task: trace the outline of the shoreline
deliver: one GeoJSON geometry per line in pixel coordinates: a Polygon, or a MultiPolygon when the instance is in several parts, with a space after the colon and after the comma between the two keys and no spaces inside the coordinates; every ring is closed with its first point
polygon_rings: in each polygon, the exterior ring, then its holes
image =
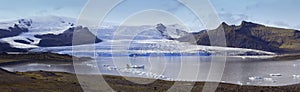
{"type": "MultiPolygon", "coordinates": [[[[0,90],[3,90],[5,92],[12,92],[21,90],[26,92],[30,92],[33,90],[50,92],[53,91],[63,91],[82,92],[83,90],[81,87],[89,91],[103,91],[101,88],[101,90],[88,87],[84,84],[81,84],[78,82],[76,74],[73,73],[49,71],[39,71],[17,72],[11,72],[0,68],[0,90]]],[[[177,91],[183,91],[188,86],[185,84],[194,84],[192,92],[202,91],[205,83],[211,84],[212,83],[219,83],[217,82],[190,81],[177,81],[159,80],[147,78],[131,77],[125,77],[130,78],[136,80],[156,80],[152,83],[148,84],[136,84],[132,82],[128,81],[122,76],[110,75],[103,75],[94,74],[90,75],[81,75],[91,79],[96,77],[103,76],[105,80],[114,90],[118,92],[139,91],[162,92],[167,91],[175,82],[179,83],[177,91]]],[[[73,64],[72,60],[74,57],[69,55],[65,55],[50,53],[35,53],[33,54],[26,54],[14,55],[0,54],[0,66],[13,64],[28,63],[40,63],[63,64],[73,64]],[[28,56],[31,57],[35,57],[34,59],[28,58],[28,56]]],[[[296,84],[280,86],[266,86],[244,85],[240,85],[232,83],[220,82],[216,92],[230,92],[234,91],[245,92],[251,91],[252,92],[278,92],[287,91],[300,92],[300,83],[296,84]]],[[[294,57],[287,55],[279,57],[284,59],[286,57],[294,57]]],[[[82,59],[78,58],[79,61],[84,60],[89,60],[89,58],[84,58],[82,59]]],[[[298,54],[295,56],[300,56],[298,54]]]]}
{"type": "Polygon", "coordinates": [[[87,57],[77,57],[65,54],[50,53],[46,52],[44,53],[36,53],[18,54],[5,54],[1,53],[0,56],[0,66],[14,65],[16,64],[29,63],[33,63],[56,64],[73,64],[75,62],[85,62],[91,60],[93,60],[93,58],[87,57]]]}
{"type": "Polygon", "coordinates": [[[177,79],[179,80],[175,79],[170,80],[164,79],[159,79],[153,78],[143,77],[129,76],[125,76],[110,74],[76,74],[75,72],[71,72],[57,71],[50,71],[44,70],[28,71],[23,72],[17,71],[9,71],[11,70],[4,68],[6,67],[0,67],[0,69],[6,70],[6,71],[14,73],[21,73],[36,72],[40,72],[38,71],[45,72],[52,72],[63,73],[70,74],[76,76],[76,75],[93,76],[111,76],[122,77],[131,78],[144,79],[155,80],[159,80],[169,82],[200,82],[217,83],[230,84],[234,85],[245,86],[252,86],[269,87],[276,87],[289,86],[296,85],[300,84],[300,83],[292,83],[288,84],[276,85],[262,85],[248,84],[244,83],[246,84],[240,84],[235,82],[221,81],[200,81],[202,80],[197,81],[183,80],[177,79]]]}
{"type": "MultiPolygon", "coordinates": [[[[1,69],[0,70],[0,74],[1,74],[0,78],[10,77],[6,79],[10,80],[12,81],[3,82],[4,80],[0,80],[0,87],[3,91],[12,92],[8,89],[13,89],[17,88],[19,90],[24,90],[25,92],[29,92],[32,88],[36,90],[42,91],[46,91],[46,89],[49,91],[68,91],[81,92],[83,91],[82,87],[87,91],[107,91],[109,90],[96,89],[88,87],[84,84],[90,85],[94,83],[89,84],[89,82],[85,82],[80,86],[75,74],[68,73],[62,72],[51,72],[43,71],[21,72],[11,72],[1,69]],[[17,86],[15,85],[23,85],[25,86],[17,86]],[[61,88],[63,84],[65,88],[61,88]],[[30,86],[34,84],[36,86],[30,86]],[[24,85],[25,83],[28,85],[24,85]]],[[[175,82],[177,83],[178,91],[183,91],[188,86],[193,86],[191,91],[194,92],[202,91],[203,87],[205,83],[211,84],[213,83],[217,83],[219,82],[195,82],[175,81],[156,80],[147,78],[127,77],[125,78],[130,78],[136,80],[151,81],[155,82],[148,84],[138,84],[131,82],[120,76],[106,75],[101,75],[103,77],[108,85],[116,91],[120,92],[135,91],[159,92],[163,92],[169,90],[169,88],[173,86],[175,82]]],[[[228,83],[220,83],[215,92],[230,92],[234,91],[245,92],[251,91],[252,92],[274,92],[293,91],[298,92],[300,89],[300,84],[297,84],[285,86],[259,86],[239,85],[228,83]]],[[[98,78],[100,75],[80,75],[90,79],[98,78]]]]}

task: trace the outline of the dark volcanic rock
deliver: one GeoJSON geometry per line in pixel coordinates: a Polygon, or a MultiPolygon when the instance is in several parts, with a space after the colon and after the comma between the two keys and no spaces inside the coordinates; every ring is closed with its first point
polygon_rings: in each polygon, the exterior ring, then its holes
{"type": "MultiPolygon", "coordinates": [[[[0,38],[12,37],[15,36],[19,35],[24,32],[28,32],[28,29],[26,28],[19,27],[19,26],[15,24],[13,27],[9,27],[8,29],[0,29],[0,38]]],[[[0,52],[25,52],[26,50],[15,48],[11,47],[10,44],[2,42],[0,42],[0,52]]]]}
{"type": "Polygon", "coordinates": [[[156,29],[160,32],[161,36],[167,39],[174,40],[172,37],[167,34],[167,27],[162,24],[157,24],[156,29]]]}
{"type": "Polygon", "coordinates": [[[31,43],[23,40],[13,40],[16,42],[25,44],[29,44],[31,43]]]}
{"type": "Polygon", "coordinates": [[[26,52],[27,50],[15,48],[11,47],[10,44],[6,43],[0,42],[0,52],[4,53],[5,52],[26,52]]]}
{"type": "Polygon", "coordinates": [[[8,30],[4,29],[0,29],[0,38],[11,37],[16,36],[24,32],[28,32],[28,29],[26,28],[22,28],[17,25],[14,25],[14,27],[9,27],[8,30]]]}
{"type": "Polygon", "coordinates": [[[35,37],[42,39],[38,45],[38,46],[45,47],[63,46],[69,46],[76,45],[89,44],[102,42],[102,40],[98,39],[95,35],[90,32],[88,28],[79,26],[80,27],[76,27],[70,28],[64,32],[60,34],[56,35],[52,34],[40,35],[35,35],[35,37]],[[72,42],[76,42],[77,43],[72,43],[72,42]],[[75,37],[73,40],[73,36],[75,37]]]}
{"type": "Polygon", "coordinates": [[[31,42],[33,42],[35,41],[29,38],[25,38],[31,42]]]}
{"type": "MultiPolygon", "coordinates": [[[[227,23],[222,23],[219,28],[212,30],[208,30],[212,33],[216,33],[220,31],[224,30],[226,38],[226,42],[228,47],[233,47],[244,48],[261,50],[279,53],[296,53],[300,51],[300,31],[296,30],[279,28],[272,27],[268,27],[260,24],[257,24],[250,22],[243,21],[240,26],[230,25],[225,24],[227,23]]],[[[192,34],[195,38],[194,42],[191,39],[187,39],[189,36],[182,37],[178,39],[179,41],[195,43],[199,45],[206,45],[210,46],[210,39],[208,34],[206,30],[200,32],[192,34]]]]}
{"type": "Polygon", "coordinates": [[[29,20],[25,19],[22,19],[18,20],[18,22],[19,24],[23,24],[27,26],[31,26],[33,21],[30,19],[29,20]]]}

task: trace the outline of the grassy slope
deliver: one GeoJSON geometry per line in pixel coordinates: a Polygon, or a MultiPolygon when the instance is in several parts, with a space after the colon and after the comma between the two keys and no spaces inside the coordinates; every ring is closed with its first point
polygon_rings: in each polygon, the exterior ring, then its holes
{"type": "MultiPolygon", "coordinates": [[[[35,72],[15,73],[11,73],[4,70],[0,70],[0,78],[3,80],[0,80],[0,86],[1,92],[10,92],[19,91],[30,92],[34,91],[39,92],[43,91],[44,92],[62,91],[65,92],[81,92],[83,91],[80,86],[77,80],[75,75],[66,73],[52,72],[47,72],[41,71],[35,72]]],[[[137,84],[127,81],[125,78],[116,76],[108,76],[104,76],[106,81],[115,91],[122,92],[163,92],[168,90],[175,82],[158,80],[152,83],[148,84],[137,84]]],[[[230,84],[223,84],[223,83],[218,86],[217,92],[255,92],[300,92],[300,85],[295,85],[279,87],[269,87],[247,86],[242,86],[230,84]]],[[[178,82],[179,85],[175,87],[176,89],[171,91],[178,91],[180,92],[186,89],[188,86],[194,84],[189,82],[178,82]]],[[[202,82],[197,82],[193,88],[191,92],[198,92],[203,89],[204,83],[202,82]]],[[[103,89],[94,89],[91,87],[82,86],[91,91],[103,91],[103,89]]],[[[95,78],[96,75],[92,76],[85,76],[91,79],[95,78]]],[[[139,80],[150,80],[152,79],[133,78],[139,80]]]]}
{"type": "Polygon", "coordinates": [[[47,92],[59,91],[76,92],[80,92],[83,90],[79,87],[81,86],[76,82],[75,76],[69,76],[65,75],[63,76],[69,80],[63,80],[63,77],[59,77],[59,75],[50,75],[53,73],[47,72],[27,73],[11,73],[4,70],[0,70],[0,79],[1,77],[0,84],[0,88],[1,92],[42,92],[40,91],[47,92]],[[49,76],[49,80],[48,78],[49,76]]]}
{"type": "Polygon", "coordinates": [[[65,55],[52,53],[31,53],[27,54],[0,54],[0,66],[5,65],[15,64],[22,63],[43,63],[60,64],[73,64],[73,61],[87,61],[92,59],[93,58],[85,57],[80,57],[82,58],[74,57],[69,55],[65,55]]]}

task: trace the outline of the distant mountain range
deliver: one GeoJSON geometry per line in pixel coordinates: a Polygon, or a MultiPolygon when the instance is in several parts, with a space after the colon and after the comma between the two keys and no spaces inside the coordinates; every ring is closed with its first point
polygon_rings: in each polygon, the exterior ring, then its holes
{"type": "MultiPolygon", "coordinates": [[[[209,38],[208,31],[213,31],[210,33],[215,33],[224,30],[226,39],[227,46],[229,47],[244,48],[262,50],[271,52],[282,53],[299,53],[300,49],[300,31],[297,30],[287,29],[272,27],[265,26],[261,24],[258,24],[250,22],[243,21],[241,25],[235,26],[237,25],[229,25],[225,23],[223,23],[217,28],[213,30],[204,30],[200,32],[191,34],[195,37],[195,40],[189,39],[187,39],[191,37],[185,36],[184,36],[176,40],[178,40],[184,42],[189,42],[200,45],[205,45],[210,46],[210,42],[209,38]]],[[[211,34],[214,35],[216,34],[211,34]]]]}
{"type": "Polygon", "coordinates": [[[32,19],[18,19],[20,20],[1,22],[0,25],[0,52],[24,52],[30,49],[40,47],[47,47],[68,46],[72,46],[73,35],[76,34],[76,35],[83,39],[77,39],[78,43],[74,44],[75,45],[87,44],[103,42],[93,34],[90,32],[88,28],[79,26],[75,26],[74,22],[75,19],[68,18],[64,17],[52,16],[48,16],[46,17],[36,17],[32,19]],[[87,39],[89,38],[96,38],[94,39],[87,39]]]}
{"type": "Polygon", "coordinates": [[[130,40],[131,36],[135,36],[134,40],[161,39],[178,41],[183,42],[189,42],[193,44],[198,45],[211,46],[207,32],[215,33],[224,30],[226,38],[227,47],[241,48],[261,50],[270,52],[281,53],[298,53],[300,50],[300,31],[296,30],[270,27],[259,24],[244,21],[238,26],[234,25],[230,25],[223,23],[217,28],[213,30],[205,30],[198,32],[194,33],[190,33],[186,31],[185,27],[178,25],[168,25],[158,24],[155,26],[146,25],[144,26],[129,26],[124,27],[123,33],[119,34],[114,34],[118,27],[114,25],[107,23],[100,29],[100,34],[95,35],[89,31],[90,28],[74,25],[75,19],[63,17],[51,16],[47,17],[37,17],[30,19],[21,19],[13,21],[0,22],[0,52],[21,51],[25,51],[29,50],[33,48],[46,47],[53,47],[72,46],[73,35],[79,36],[83,39],[74,39],[79,42],[74,45],[77,45],[95,43],[99,43],[105,40],[115,40],[114,37],[121,39],[125,39],[130,40]],[[88,38],[96,38],[94,39],[86,39],[88,38]],[[189,39],[193,37],[196,39],[189,39]],[[139,33],[135,35],[138,31],[139,33]]]}

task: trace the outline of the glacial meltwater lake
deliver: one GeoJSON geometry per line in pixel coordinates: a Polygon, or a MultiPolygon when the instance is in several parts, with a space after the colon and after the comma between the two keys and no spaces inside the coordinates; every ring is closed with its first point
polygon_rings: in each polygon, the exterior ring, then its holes
{"type": "MultiPolygon", "coordinates": [[[[76,73],[85,74],[96,74],[117,75],[138,77],[153,78],[167,80],[190,81],[218,81],[227,83],[231,83],[243,85],[249,85],[272,86],[280,86],[285,85],[296,84],[300,83],[300,60],[272,61],[266,61],[253,59],[242,57],[222,57],[215,57],[205,56],[201,57],[197,56],[172,56],[168,57],[158,56],[148,57],[98,57],[95,61],[85,62],[76,65],[76,67],[80,67],[81,70],[76,70],[76,73]],[[132,68],[133,65],[140,66],[144,66],[137,68],[132,68]],[[127,64],[131,64],[128,67],[127,64]],[[221,77],[221,80],[217,79],[221,77]]],[[[10,71],[17,71],[21,72],[42,70],[47,71],[55,71],[64,72],[75,73],[73,65],[63,64],[58,65],[52,64],[47,64],[32,63],[28,64],[22,64],[6,66],[1,67],[10,71]]]]}

